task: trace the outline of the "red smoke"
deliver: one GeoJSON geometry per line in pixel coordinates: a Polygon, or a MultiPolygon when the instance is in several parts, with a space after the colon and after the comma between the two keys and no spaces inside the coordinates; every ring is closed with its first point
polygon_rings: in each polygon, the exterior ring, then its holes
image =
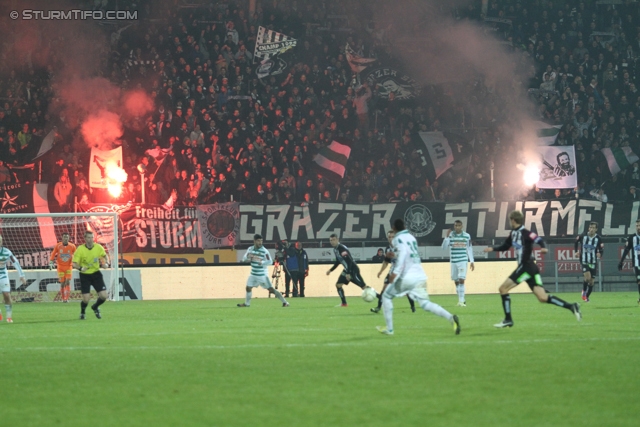
{"type": "Polygon", "coordinates": [[[124,97],[124,104],[127,114],[133,116],[140,117],[153,110],[153,102],[149,96],[142,91],[133,91],[127,93],[124,97]]]}
{"type": "Polygon", "coordinates": [[[83,122],[81,130],[84,139],[90,147],[96,147],[103,150],[109,150],[113,148],[113,143],[122,136],[123,132],[122,125],[119,117],[114,113],[103,110],[89,117],[83,122]]]}

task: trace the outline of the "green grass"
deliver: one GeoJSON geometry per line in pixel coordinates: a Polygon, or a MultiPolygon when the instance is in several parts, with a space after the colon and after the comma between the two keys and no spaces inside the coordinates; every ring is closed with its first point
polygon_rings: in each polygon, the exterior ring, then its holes
{"type": "MultiPolygon", "coordinates": [[[[537,302],[532,294],[512,296],[515,328],[496,331],[491,325],[503,318],[498,295],[469,296],[467,308],[456,308],[456,296],[433,297],[433,301],[460,315],[463,333],[456,337],[446,320],[424,312],[410,313],[406,299],[395,300],[395,336],[381,336],[374,327],[385,323],[382,315],[368,312],[370,305],[351,297],[349,308],[335,308],[339,298],[292,299],[289,309],[272,299],[255,298],[250,309],[235,308],[236,300],[118,302],[103,305],[103,320],[97,320],[89,310],[86,322],[77,320],[79,304],[14,304],[14,324],[0,323],[0,408],[0,425],[16,427],[43,426],[379,426],[637,426],[640,361],[639,315],[636,293],[596,293],[589,304],[583,304],[584,320],[579,324],[569,311],[537,302]]],[[[579,295],[558,295],[574,301],[579,295]]]]}

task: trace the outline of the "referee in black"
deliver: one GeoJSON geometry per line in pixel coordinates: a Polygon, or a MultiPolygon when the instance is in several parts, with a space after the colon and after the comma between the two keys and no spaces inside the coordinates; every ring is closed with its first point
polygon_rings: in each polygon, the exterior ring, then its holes
{"type": "Polygon", "coordinates": [[[85,244],[78,246],[73,258],[73,267],[80,271],[80,279],[82,296],[80,320],[84,320],[86,308],[91,298],[91,286],[95,289],[98,294],[98,300],[91,307],[96,317],[101,320],[100,306],[107,300],[107,289],[100,268],[109,268],[109,262],[107,254],[103,246],[94,242],[94,234],[90,231],[84,231],[85,244]]]}

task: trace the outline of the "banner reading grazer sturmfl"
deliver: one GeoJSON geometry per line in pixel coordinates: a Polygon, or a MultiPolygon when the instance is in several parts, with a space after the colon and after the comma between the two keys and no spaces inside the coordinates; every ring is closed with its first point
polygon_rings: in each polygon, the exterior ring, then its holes
{"type": "Polygon", "coordinates": [[[538,187],[544,189],[557,189],[574,188],[578,186],[577,180],[576,161],[575,150],[574,146],[537,146],[536,148],[540,156],[541,163],[540,178],[537,184],[538,187]]]}
{"type": "Polygon", "coordinates": [[[509,234],[508,214],[514,210],[522,210],[525,215],[524,225],[544,238],[572,237],[584,232],[587,224],[592,221],[599,222],[602,236],[624,236],[635,231],[635,221],[640,215],[640,202],[619,205],[607,204],[592,200],[549,201],[444,203],[387,203],[366,205],[335,203],[319,203],[308,206],[290,205],[240,205],[240,241],[246,243],[251,242],[255,233],[263,234],[266,243],[284,239],[304,241],[327,241],[332,233],[338,234],[343,242],[355,242],[359,245],[383,241],[392,221],[398,218],[404,219],[407,230],[416,237],[420,245],[441,245],[443,237],[457,219],[461,220],[465,229],[474,240],[505,239],[509,234]]]}
{"type": "Polygon", "coordinates": [[[234,246],[236,242],[240,226],[239,203],[235,202],[225,203],[197,206],[197,211],[202,239],[202,245],[204,249],[209,249],[234,246]]]}

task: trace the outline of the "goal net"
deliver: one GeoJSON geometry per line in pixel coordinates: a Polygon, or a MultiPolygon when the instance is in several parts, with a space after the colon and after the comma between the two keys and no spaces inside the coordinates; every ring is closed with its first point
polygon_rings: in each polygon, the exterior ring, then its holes
{"type": "MultiPolygon", "coordinates": [[[[70,242],[78,246],[84,243],[84,231],[89,230],[94,233],[94,241],[102,245],[109,256],[109,268],[101,269],[108,290],[109,300],[119,300],[118,233],[118,218],[116,212],[109,213],[0,214],[0,234],[3,238],[3,245],[15,255],[24,271],[27,283],[23,285],[20,281],[16,269],[8,265],[12,299],[16,302],[38,302],[61,301],[60,286],[56,268],[49,270],[49,261],[51,253],[56,244],[61,241],[63,232],[70,233],[70,242]]],[[[70,299],[79,301],[81,297],[79,271],[73,270],[70,299]]]]}

